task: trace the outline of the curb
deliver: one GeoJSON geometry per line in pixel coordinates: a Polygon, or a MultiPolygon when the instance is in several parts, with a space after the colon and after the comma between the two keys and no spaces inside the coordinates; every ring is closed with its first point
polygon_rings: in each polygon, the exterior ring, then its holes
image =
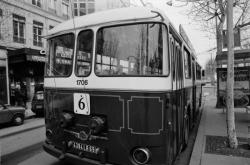
{"type": "Polygon", "coordinates": [[[28,128],[24,128],[24,129],[12,132],[2,135],[0,135],[0,139],[3,138],[4,138],[15,135],[21,133],[33,130],[34,129],[40,128],[46,126],[43,124],[43,123],[36,126],[28,128]]]}
{"type": "Polygon", "coordinates": [[[25,118],[25,120],[35,118],[36,115],[28,115],[30,116],[25,116],[24,120],[25,118]]]}
{"type": "Polygon", "coordinates": [[[202,157],[203,153],[205,149],[205,134],[206,120],[206,116],[207,110],[205,106],[206,101],[207,101],[205,97],[204,104],[202,106],[202,113],[200,117],[199,127],[198,128],[196,137],[193,148],[190,159],[189,164],[190,165],[201,165],[202,157]]]}

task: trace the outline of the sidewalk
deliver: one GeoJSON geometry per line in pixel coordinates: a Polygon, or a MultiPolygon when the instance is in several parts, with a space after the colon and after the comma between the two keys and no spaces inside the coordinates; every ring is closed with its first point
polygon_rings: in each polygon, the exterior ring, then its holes
{"type": "MultiPolygon", "coordinates": [[[[216,153],[210,153],[206,152],[207,142],[209,135],[213,137],[227,137],[226,120],[226,114],[220,109],[215,109],[216,101],[216,94],[214,89],[210,87],[205,86],[203,92],[208,94],[206,97],[202,115],[195,143],[191,157],[190,161],[190,165],[250,165],[250,158],[248,157],[233,156],[231,155],[229,156],[216,153]]],[[[250,123],[250,114],[246,113],[245,109],[241,108],[237,108],[235,111],[235,117],[236,129],[237,137],[245,138],[249,137],[247,128],[250,123]]],[[[243,151],[250,153],[250,148],[248,151],[247,149],[243,151]]]]}

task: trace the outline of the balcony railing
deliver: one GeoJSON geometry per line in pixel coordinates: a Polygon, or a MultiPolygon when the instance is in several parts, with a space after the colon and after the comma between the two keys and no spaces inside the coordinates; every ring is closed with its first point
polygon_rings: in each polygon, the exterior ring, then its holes
{"type": "Polygon", "coordinates": [[[43,43],[40,41],[33,40],[33,45],[36,46],[43,47],[43,43]]]}
{"type": "Polygon", "coordinates": [[[26,41],[25,38],[17,36],[13,36],[13,41],[19,43],[25,44],[26,41]]]}

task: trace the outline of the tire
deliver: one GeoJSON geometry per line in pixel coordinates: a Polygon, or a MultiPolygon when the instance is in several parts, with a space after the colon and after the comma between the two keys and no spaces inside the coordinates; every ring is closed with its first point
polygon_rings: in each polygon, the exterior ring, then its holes
{"type": "Polygon", "coordinates": [[[21,114],[16,114],[13,118],[12,120],[13,124],[19,126],[17,125],[22,125],[24,122],[24,116],[21,114]]]}

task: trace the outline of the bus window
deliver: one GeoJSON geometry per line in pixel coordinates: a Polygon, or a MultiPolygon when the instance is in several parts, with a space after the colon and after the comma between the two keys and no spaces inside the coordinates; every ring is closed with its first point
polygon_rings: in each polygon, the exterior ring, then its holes
{"type": "Polygon", "coordinates": [[[45,71],[46,76],[68,76],[71,74],[72,70],[72,65],[74,46],[74,35],[72,34],[65,34],[60,36],[49,39],[49,47],[48,62],[46,65],[46,73],[45,71]]]}
{"type": "Polygon", "coordinates": [[[76,75],[79,76],[85,76],[89,74],[91,69],[92,56],[93,42],[93,32],[90,30],[86,30],[81,32],[80,33],[78,37],[78,42],[76,54],[76,75]]]}
{"type": "MultiPolygon", "coordinates": [[[[163,69],[163,62],[166,59],[163,59],[163,35],[163,29],[164,25],[157,23],[150,23],[148,24],[141,24],[125,25],[112,27],[108,27],[102,28],[98,31],[97,36],[97,49],[96,58],[95,73],[100,76],[104,75],[105,76],[152,76],[167,75],[168,69],[163,69]]],[[[167,56],[164,57],[168,60],[167,56]]],[[[165,27],[164,29],[164,34],[165,33],[165,27]]],[[[165,65],[167,65],[167,61],[165,65]]]]}
{"type": "Polygon", "coordinates": [[[190,54],[185,48],[184,51],[184,63],[185,77],[186,79],[190,79],[191,77],[191,59],[190,54]]]}
{"type": "Polygon", "coordinates": [[[201,80],[201,68],[197,62],[196,64],[196,78],[197,80],[201,80]]]}

